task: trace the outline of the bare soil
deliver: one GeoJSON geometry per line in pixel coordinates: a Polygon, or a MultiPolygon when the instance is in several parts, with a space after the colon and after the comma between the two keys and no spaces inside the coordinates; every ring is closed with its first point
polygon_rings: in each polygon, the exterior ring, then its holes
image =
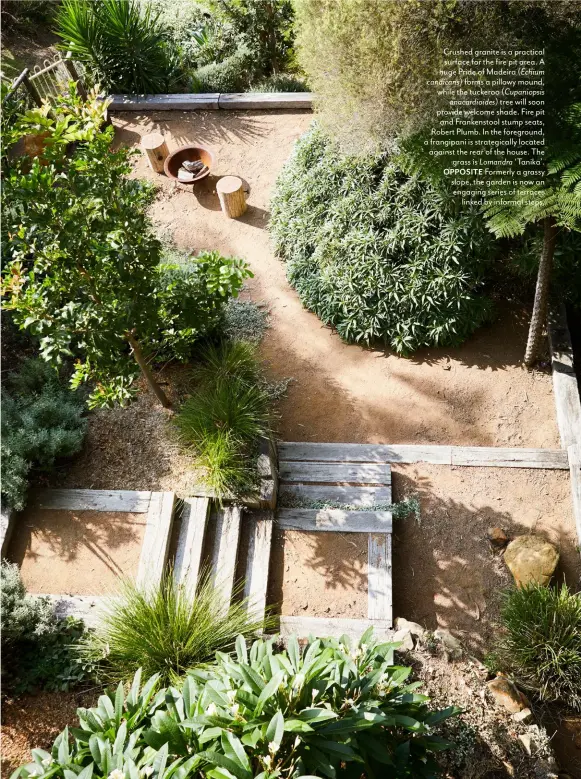
{"type": "Polygon", "coordinates": [[[289,616],[367,618],[368,608],[367,564],[368,556],[366,534],[353,533],[277,531],[273,539],[270,565],[269,602],[278,605],[282,615],[289,616]]]}
{"type": "Polygon", "coordinates": [[[9,559],[19,564],[23,581],[29,592],[41,594],[103,595],[114,590],[119,577],[136,576],[143,539],[147,515],[115,512],[42,510],[29,508],[18,519],[9,548],[9,559]]]}
{"type": "Polygon", "coordinates": [[[160,191],[151,213],[160,234],[186,250],[216,249],[248,260],[255,274],[245,293],[256,301],[265,301],[271,310],[270,327],[261,347],[273,379],[294,378],[281,408],[280,438],[294,440],[550,447],[559,446],[549,374],[523,369],[522,364],[529,310],[519,302],[507,300],[498,304],[498,319],[457,349],[423,350],[406,360],[391,353],[343,343],[338,336],[304,308],[286,280],[284,265],[273,255],[267,230],[270,197],[278,173],[291,153],[294,142],[311,124],[312,113],[291,111],[249,112],[216,111],[212,112],[153,112],[145,116],[132,113],[114,114],[118,143],[139,147],[141,136],[154,131],[163,132],[171,152],[183,144],[198,142],[213,149],[217,161],[211,175],[192,188],[152,172],[143,154],[136,157],[133,175],[156,182],[160,191]],[[248,184],[248,212],[238,220],[223,217],[215,190],[218,179],[224,175],[238,175],[248,184]]]}
{"type": "Polygon", "coordinates": [[[92,692],[42,692],[36,695],[24,695],[16,699],[4,699],[2,703],[1,775],[7,778],[16,768],[32,759],[31,750],[38,747],[49,751],[56,736],[67,726],[77,724],[76,710],[80,707],[90,707],[96,705],[98,693],[92,692]]]}

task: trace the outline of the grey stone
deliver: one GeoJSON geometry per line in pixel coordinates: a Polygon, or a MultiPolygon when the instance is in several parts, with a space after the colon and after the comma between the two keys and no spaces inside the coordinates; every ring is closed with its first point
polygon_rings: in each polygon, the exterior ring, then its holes
{"type": "Polygon", "coordinates": [[[420,638],[422,638],[426,632],[424,628],[416,622],[410,621],[404,618],[398,617],[395,621],[395,627],[397,631],[406,630],[414,636],[420,638]]]}
{"type": "Polygon", "coordinates": [[[452,635],[448,630],[442,629],[437,629],[434,633],[435,638],[439,640],[442,644],[448,659],[455,660],[461,659],[463,652],[463,647],[459,640],[452,635]]]}
{"type": "Polygon", "coordinates": [[[395,632],[393,636],[393,642],[401,642],[401,644],[398,648],[399,651],[408,650],[414,650],[414,641],[412,635],[410,631],[406,629],[402,629],[395,632]]]}

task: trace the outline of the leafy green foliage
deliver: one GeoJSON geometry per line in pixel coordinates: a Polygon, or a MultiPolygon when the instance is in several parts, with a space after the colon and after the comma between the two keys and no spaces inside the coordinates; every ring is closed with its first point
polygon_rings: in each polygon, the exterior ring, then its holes
{"type": "Polygon", "coordinates": [[[256,487],[255,457],[260,436],[268,435],[270,429],[271,405],[268,390],[262,379],[254,348],[250,343],[225,341],[216,346],[211,345],[203,352],[201,365],[196,371],[199,383],[196,389],[180,408],[173,421],[181,444],[194,453],[198,465],[203,468],[205,485],[219,498],[233,497],[254,492],[256,487]]]}
{"type": "Polygon", "coordinates": [[[138,666],[147,674],[157,673],[163,683],[176,683],[190,668],[213,660],[215,652],[232,650],[237,636],[251,637],[265,627],[265,621],[248,615],[248,601],[238,600],[231,604],[213,584],[208,573],[201,576],[195,595],[188,591],[170,572],[160,584],[148,591],[142,591],[129,581],[122,583],[119,598],[111,602],[95,632],[88,635],[81,654],[86,659],[99,664],[101,675],[116,682],[132,674],[138,666]]]}
{"type": "Polygon", "coordinates": [[[166,31],[159,24],[158,15],[148,6],[143,7],[135,0],[102,0],[95,2],[88,0],[63,0],[56,17],[56,31],[63,42],[61,47],[65,50],[70,50],[74,58],[83,63],[94,80],[111,92],[155,93],[172,91],[180,77],[178,54],[168,43],[166,31]]]}
{"type": "Polygon", "coordinates": [[[263,0],[259,3],[252,0],[212,0],[210,6],[216,14],[224,20],[231,28],[238,46],[242,44],[248,48],[259,71],[267,76],[295,65],[293,48],[294,38],[294,14],[291,0],[263,0]]]}
{"type": "Polygon", "coordinates": [[[87,423],[83,416],[84,406],[82,398],[76,396],[60,381],[58,373],[42,360],[29,358],[22,363],[19,372],[10,374],[6,382],[6,390],[2,396],[2,462],[3,466],[2,497],[10,507],[19,510],[24,507],[28,485],[28,474],[32,468],[45,471],[50,470],[58,459],[70,457],[80,451],[85,436],[87,423]]]}
{"type": "Polygon", "coordinates": [[[299,141],[293,154],[279,178],[272,203],[271,232],[276,251],[287,264],[287,275],[306,307],[315,312],[325,323],[334,326],[344,340],[362,342],[383,341],[399,354],[407,354],[423,346],[455,345],[461,342],[488,318],[490,305],[478,292],[493,246],[482,219],[475,211],[461,209],[446,189],[435,190],[418,176],[407,176],[388,155],[345,157],[317,126],[299,141]]]}
{"type": "Polygon", "coordinates": [[[525,587],[508,591],[501,609],[501,622],[504,629],[496,651],[496,660],[515,676],[520,685],[538,694],[541,699],[556,700],[581,711],[581,690],[579,686],[581,675],[581,593],[572,593],[564,583],[559,589],[532,584],[525,587]]]}
{"type": "Polygon", "coordinates": [[[163,324],[161,334],[161,352],[184,360],[191,355],[193,342],[216,328],[221,323],[226,303],[237,296],[245,280],[253,275],[245,261],[238,258],[221,256],[218,251],[203,251],[198,256],[188,258],[185,262],[161,263],[157,269],[157,278],[156,296],[159,302],[159,317],[163,324]]]}
{"type": "Polygon", "coordinates": [[[450,745],[438,735],[438,725],[458,712],[452,707],[437,712],[429,709],[426,696],[417,693],[418,683],[408,683],[411,669],[394,665],[393,645],[376,643],[370,629],[353,649],[348,639],[312,641],[303,649],[291,638],[287,651],[278,651],[273,640],[254,642],[249,652],[241,636],[236,642],[236,657],[218,653],[215,667],[191,671],[181,688],[158,689],[159,676],[152,677],[141,687],[141,670],[136,673],[127,696],[121,682],[116,691],[102,695],[96,708],[78,710],[79,727],[64,731],[57,739],[50,753],[35,748],[32,762],[20,768],[15,777],[70,777],[69,771],[85,779],[92,776],[137,779],[141,775],[162,779],[202,776],[213,779],[274,779],[278,777],[321,777],[353,779],[361,776],[432,777],[442,774],[434,755],[450,745]]]}
{"type": "Polygon", "coordinates": [[[197,338],[216,325],[221,308],[251,273],[241,260],[223,258],[217,253],[205,253],[180,268],[161,264],[161,246],[153,233],[145,209],[151,198],[151,188],[128,178],[130,153],[125,149],[111,151],[113,128],[102,130],[90,120],[79,129],[79,142],[69,154],[65,154],[70,126],[67,119],[72,109],[62,109],[54,126],[40,128],[48,133],[43,160],[17,157],[4,173],[2,228],[5,308],[13,310],[15,323],[40,338],[41,356],[55,365],[72,356],[76,360],[72,388],[90,381],[95,387],[89,399],[92,407],[126,402],[133,394],[132,384],[140,369],[134,360],[133,340],[141,347],[146,360],[175,357],[183,360],[197,338]]]}
{"type": "Polygon", "coordinates": [[[8,688],[18,694],[41,687],[50,690],[67,690],[87,681],[94,675],[93,665],[79,662],[74,649],[84,635],[84,625],[76,619],[58,620],[54,615],[53,607],[48,599],[27,594],[17,565],[2,561],[1,572],[1,630],[4,682],[8,688]]]}
{"type": "Polygon", "coordinates": [[[203,93],[219,93],[242,92],[247,90],[254,74],[257,73],[252,52],[245,46],[241,46],[237,51],[220,62],[214,62],[198,68],[192,76],[192,88],[194,92],[203,93]]]}

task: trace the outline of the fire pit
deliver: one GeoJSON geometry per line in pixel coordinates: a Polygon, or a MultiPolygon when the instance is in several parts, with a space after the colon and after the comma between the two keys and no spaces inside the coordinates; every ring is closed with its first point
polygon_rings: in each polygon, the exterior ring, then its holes
{"type": "Polygon", "coordinates": [[[167,157],[164,164],[164,169],[167,176],[179,181],[178,172],[184,162],[188,161],[190,162],[201,161],[205,167],[201,172],[196,174],[191,181],[187,182],[182,181],[181,183],[194,183],[209,175],[210,170],[214,163],[214,155],[210,150],[204,147],[200,146],[187,145],[179,148],[167,157]]]}

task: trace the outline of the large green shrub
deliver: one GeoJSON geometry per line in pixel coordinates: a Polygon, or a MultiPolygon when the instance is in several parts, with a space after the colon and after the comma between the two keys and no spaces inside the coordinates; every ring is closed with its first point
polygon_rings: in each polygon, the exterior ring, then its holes
{"type": "Polygon", "coordinates": [[[241,46],[237,51],[220,62],[216,62],[205,65],[197,69],[192,76],[192,88],[194,92],[203,93],[229,93],[246,91],[252,79],[257,72],[252,54],[247,47],[241,46]]]}
{"type": "Polygon", "coordinates": [[[19,371],[8,376],[6,383],[6,390],[2,395],[2,498],[9,507],[19,510],[24,507],[28,485],[28,474],[31,469],[49,471],[58,459],[71,457],[81,449],[86,431],[87,422],[83,417],[84,407],[83,398],[74,394],[60,381],[58,373],[43,360],[29,358],[23,362],[19,371]]]}
{"type": "Polygon", "coordinates": [[[435,754],[449,745],[438,734],[438,725],[457,712],[454,708],[430,712],[426,697],[417,693],[417,683],[408,684],[411,669],[394,665],[393,645],[376,643],[369,630],[355,649],[350,647],[348,639],[313,641],[301,650],[296,639],[290,639],[287,651],[280,651],[272,640],[254,642],[249,653],[243,639],[237,641],[235,658],[218,652],[215,666],[191,672],[181,688],[158,689],[158,677],[152,677],[141,687],[141,671],[136,674],[127,696],[121,682],[116,691],[102,695],[96,708],[78,710],[79,727],[62,732],[50,752],[33,749],[33,761],[18,770],[16,777],[103,777],[137,779],[141,776],[212,779],[258,779],[322,777],[353,779],[361,777],[434,777],[441,774],[435,754]]]}
{"type": "Polygon", "coordinates": [[[425,346],[457,345],[483,323],[489,314],[489,302],[478,292],[493,242],[478,214],[462,207],[445,191],[439,192],[418,177],[405,175],[389,155],[349,157],[343,155],[316,126],[297,143],[294,153],[280,175],[272,203],[271,232],[276,251],[287,264],[287,275],[304,304],[348,341],[365,342],[382,341],[401,355],[425,346]]]}
{"type": "Polygon", "coordinates": [[[87,681],[93,674],[93,666],[79,661],[75,649],[84,634],[84,625],[78,620],[72,619],[60,620],[55,617],[53,607],[47,598],[27,594],[17,565],[2,561],[1,568],[1,629],[3,684],[6,689],[18,693],[41,687],[50,690],[65,690],[87,681]]]}
{"type": "Polygon", "coordinates": [[[110,92],[156,93],[173,91],[181,75],[177,51],[168,43],[166,32],[160,24],[158,16],[151,8],[133,0],[63,0],[56,17],[56,32],[63,41],[62,48],[71,52],[74,58],[82,63],[94,80],[110,92]]]}
{"type": "Polygon", "coordinates": [[[40,338],[42,357],[58,365],[64,357],[76,357],[72,387],[88,382],[94,387],[89,399],[92,407],[126,402],[134,392],[134,381],[140,370],[161,402],[170,405],[148,366],[156,359],[184,358],[204,331],[214,328],[219,309],[238,291],[250,273],[245,262],[207,252],[181,268],[164,266],[160,243],[154,235],[146,209],[152,198],[152,188],[126,176],[131,170],[128,149],[112,150],[113,127],[101,129],[98,121],[91,121],[91,105],[87,113],[90,121],[70,124],[71,113],[79,117],[78,107],[59,106],[53,117],[46,107],[17,123],[19,133],[48,132],[43,160],[17,157],[3,168],[2,231],[4,308],[12,309],[15,323],[40,338]]]}
{"type": "Polygon", "coordinates": [[[94,633],[87,635],[81,655],[89,661],[99,663],[102,676],[116,682],[129,676],[139,667],[148,675],[157,673],[163,683],[177,683],[189,668],[213,660],[215,652],[232,650],[237,636],[253,637],[270,622],[250,616],[248,601],[238,600],[231,604],[213,584],[208,573],[202,575],[195,593],[188,591],[170,572],[159,585],[147,591],[142,591],[129,581],[122,583],[119,596],[111,601],[94,633]]]}
{"type": "Polygon", "coordinates": [[[256,489],[256,460],[259,438],[270,433],[271,404],[268,389],[261,375],[254,348],[250,343],[225,341],[216,346],[211,344],[202,354],[202,361],[198,371],[198,386],[181,407],[173,420],[179,439],[183,446],[194,454],[197,464],[205,470],[201,480],[219,499],[253,493],[256,489]]]}
{"type": "Polygon", "coordinates": [[[522,588],[511,590],[506,594],[501,611],[501,623],[504,629],[499,638],[495,652],[495,662],[513,674],[521,685],[539,695],[540,699],[557,700],[581,712],[581,593],[572,593],[565,584],[558,588],[546,587],[535,583],[522,588]]]}

